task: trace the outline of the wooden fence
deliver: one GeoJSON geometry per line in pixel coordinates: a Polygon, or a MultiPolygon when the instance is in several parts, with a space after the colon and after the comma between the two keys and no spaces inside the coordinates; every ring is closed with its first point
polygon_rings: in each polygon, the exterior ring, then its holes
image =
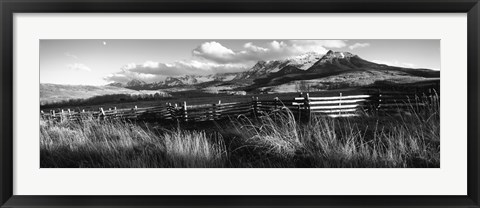
{"type": "Polygon", "coordinates": [[[110,119],[155,120],[156,121],[170,121],[174,120],[188,122],[215,120],[242,115],[256,117],[275,111],[290,110],[295,116],[307,118],[314,114],[318,114],[331,117],[346,117],[366,115],[370,112],[393,113],[411,108],[418,108],[440,102],[433,102],[440,97],[430,90],[429,92],[415,93],[396,92],[392,91],[363,93],[359,94],[347,95],[340,93],[338,95],[321,97],[310,97],[308,92],[290,100],[281,100],[277,98],[270,100],[258,100],[258,97],[252,97],[252,102],[244,102],[224,103],[219,102],[214,104],[192,105],[187,105],[187,102],[173,104],[168,102],[164,105],[142,108],[135,107],[128,109],[121,109],[111,108],[107,109],[101,108],[97,111],[74,111],[69,109],[56,111],[45,112],[41,111],[41,117],[45,119],[58,121],[71,120],[80,120],[85,118],[110,119]]]}

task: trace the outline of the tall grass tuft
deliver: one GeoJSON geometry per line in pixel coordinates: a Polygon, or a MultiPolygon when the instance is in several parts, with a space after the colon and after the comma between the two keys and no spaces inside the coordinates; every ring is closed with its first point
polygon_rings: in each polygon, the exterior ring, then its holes
{"type": "Polygon", "coordinates": [[[171,167],[223,167],[226,159],[226,150],[221,135],[217,134],[209,135],[202,131],[184,131],[176,129],[178,130],[168,132],[163,134],[163,137],[165,141],[165,146],[168,159],[171,163],[171,167]]]}
{"type": "Polygon", "coordinates": [[[162,133],[131,123],[119,121],[102,121],[92,119],[79,122],[67,122],[57,123],[41,122],[40,129],[41,167],[63,167],[67,168],[80,167],[100,168],[113,167],[121,168],[192,167],[222,167],[226,156],[224,145],[218,140],[212,141],[209,135],[202,131],[187,132],[178,129],[162,133]]]}
{"type": "MultiPolygon", "coordinates": [[[[353,118],[332,118],[319,115],[313,116],[308,123],[299,123],[288,109],[282,113],[276,112],[260,116],[257,120],[245,117],[233,121],[232,130],[237,139],[243,141],[243,146],[239,144],[235,151],[243,150],[249,154],[262,156],[253,159],[264,161],[260,166],[265,167],[273,166],[278,167],[322,167],[326,168],[384,167],[398,168],[403,167],[440,167],[440,120],[438,95],[425,99],[425,106],[418,106],[412,103],[407,110],[397,109],[399,114],[353,118]]],[[[233,156],[238,155],[232,152],[233,156]]]]}

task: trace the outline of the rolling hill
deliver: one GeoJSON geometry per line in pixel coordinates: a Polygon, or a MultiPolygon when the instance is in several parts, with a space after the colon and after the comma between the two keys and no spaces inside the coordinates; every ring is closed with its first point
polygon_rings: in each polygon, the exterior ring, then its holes
{"type": "Polygon", "coordinates": [[[162,91],[156,90],[134,90],[121,87],[113,86],[98,86],[76,85],[47,84],[42,83],[40,86],[40,103],[52,103],[72,99],[81,99],[90,98],[95,96],[117,94],[128,94],[132,95],[147,94],[152,94],[159,93],[160,96],[169,96],[168,94],[162,91]]]}

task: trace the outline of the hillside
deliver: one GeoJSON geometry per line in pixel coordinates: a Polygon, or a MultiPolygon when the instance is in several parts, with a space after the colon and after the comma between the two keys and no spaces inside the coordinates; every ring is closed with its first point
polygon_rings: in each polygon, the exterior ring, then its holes
{"type": "Polygon", "coordinates": [[[365,60],[356,55],[346,52],[336,52],[330,51],[323,56],[309,68],[305,70],[301,70],[293,67],[283,67],[280,71],[260,77],[253,78],[253,83],[243,89],[249,91],[276,92],[295,92],[295,89],[323,90],[354,87],[361,87],[371,85],[377,81],[383,81],[388,80],[394,82],[416,82],[439,77],[441,72],[427,69],[416,69],[391,66],[383,64],[379,64],[365,60]]]}
{"type": "Polygon", "coordinates": [[[101,95],[120,94],[128,94],[132,95],[147,94],[152,94],[159,93],[160,96],[168,96],[168,94],[162,91],[156,90],[142,90],[138,91],[121,87],[111,86],[98,86],[76,85],[47,84],[40,84],[40,103],[52,103],[72,99],[83,99],[101,95]]]}

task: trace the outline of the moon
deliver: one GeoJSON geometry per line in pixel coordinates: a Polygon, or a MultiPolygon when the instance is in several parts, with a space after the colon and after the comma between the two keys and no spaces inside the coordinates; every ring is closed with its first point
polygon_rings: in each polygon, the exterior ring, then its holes
{"type": "Polygon", "coordinates": [[[105,41],[103,41],[103,45],[106,45],[108,43],[105,41]]]}

